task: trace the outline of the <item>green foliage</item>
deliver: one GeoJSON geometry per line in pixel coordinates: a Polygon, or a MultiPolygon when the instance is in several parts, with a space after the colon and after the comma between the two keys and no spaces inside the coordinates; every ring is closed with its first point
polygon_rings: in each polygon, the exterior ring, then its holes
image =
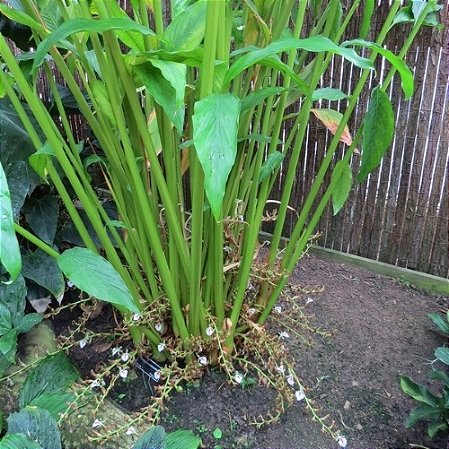
{"type": "Polygon", "coordinates": [[[178,430],[167,434],[162,426],[155,426],[150,429],[143,435],[139,439],[133,446],[132,449],[198,449],[201,444],[201,439],[196,436],[190,430],[178,430]]]}

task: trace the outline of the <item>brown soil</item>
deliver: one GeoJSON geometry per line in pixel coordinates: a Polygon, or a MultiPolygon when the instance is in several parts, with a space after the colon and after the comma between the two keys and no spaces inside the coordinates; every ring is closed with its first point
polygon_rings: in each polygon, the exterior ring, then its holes
{"type": "MultiPolygon", "coordinates": [[[[307,393],[321,408],[321,415],[329,414],[347,440],[349,449],[378,449],[419,447],[446,448],[445,438],[428,441],[425,425],[417,425],[411,429],[405,429],[404,422],[407,415],[416,404],[402,393],[399,387],[399,375],[408,375],[417,382],[425,383],[435,348],[445,342],[444,336],[437,334],[426,314],[447,305],[446,298],[424,293],[386,277],[374,274],[366,270],[321,259],[309,254],[301,260],[292,278],[293,285],[323,285],[324,291],[318,294],[303,294],[296,300],[305,305],[308,297],[314,300],[303,309],[312,317],[311,324],[333,335],[326,337],[314,334],[312,348],[306,345],[292,334],[285,342],[307,389],[307,393]]],[[[181,428],[190,429],[202,437],[203,447],[220,449],[232,448],[330,449],[339,446],[327,435],[322,433],[319,425],[312,420],[303,402],[297,403],[286,412],[278,422],[258,428],[249,424],[249,417],[266,412],[272,404],[273,392],[263,387],[240,388],[228,386],[221,373],[212,370],[202,381],[185,387],[183,392],[174,395],[162,417],[161,424],[169,431],[181,428]],[[218,427],[222,432],[222,439],[214,439],[213,432],[218,427]]],[[[149,393],[144,387],[140,377],[131,377],[120,391],[115,391],[114,397],[121,406],[134,411],[149,402],[149,393]]],[[[88,351],[74,347],[71,355],[83,374],[88,376],[99,362],[108,360],[109,347],[102,342],[97,352],[93,342],[88,351]]],[[[103,328],[114,328],[112,314],[102,313],[94,325],[103,328]]],[[[63,315],[54,321],[58,333],[64,331],[63,315]]]]}

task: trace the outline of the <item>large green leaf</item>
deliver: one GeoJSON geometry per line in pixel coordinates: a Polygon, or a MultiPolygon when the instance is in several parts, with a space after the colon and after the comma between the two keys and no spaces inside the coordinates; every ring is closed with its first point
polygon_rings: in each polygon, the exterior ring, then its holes
{"type": "Polygon", "coordinates": [[[37,236],[45,242],[52,245],[56,234],[59,209],[58,201],[52,193],[49,193],[38,199],[30,199],[25,205],[23,210],[28,224],[37,236]]]}
{"type": "Polygon", "coordinates": [[[270,56],[276,55],[283,52],[295,49],[300,49],[312,52],[328,52],[340,55],[352,62],[359,67],[373,69],[374,67],[371,61],[358,55],[354,50],[342,47],[337,45],[329,39],[323,36],[314,36],[305,39],[283,38],[272,43],[266,47],[252,51],[236,60],[229,69],[224,82],[225,86],[241,72],[251,66],[258,63],[270,56]]]}
{"type": "Polygon", "coordinates": [[[22,433],[17,433],[13,434],[8,434],[3,437],[0,441],[0,449],[44,449],[40,445],[22,433]]]}
{"type": "Polygon", "coordinates": [[[61,436],[56,421],[48,411],[41,409],[28,407],[16,413],[11,414],[8,418],[8,434],[22,433],[27,435],[45,449],[62,449],[61,436]]]}
{"type": "Polygon", "coordinates": [[[166,50],[173,51],[186,51],[196,49],[201,43],[204,37],[206,20],[206,14],[207,2],[201,0],[196,2],[174,18],[164,31],[163,38],[163,45],[166,50]]]}
{"type": "Polygon", "coordinates": [[[395,126],[393,109],[387,94],[377,86],[372,93],[369,105],[363,123],[362,153],[361,158],[361,165],[358,177],[359,182],[365,180],[370,172],[376,168],[380,163],[384,154],[389,147],[393,139],[395,126]]]}
{"type": "Polygon", "coordinates": [[[332,192],[332,196],[333,214],[334,216],[341,210],[345,203],[350,193],[352,185],[352,170],[350,166],[346,161],[340,160],[336,165],[334,169],[332,175],[333,180],[338,176],[336,184],[332,192]]]}
{"type": "Polygon", "coordinates": [[[44,316],[38,313],[28,313],[20,318],[15,328],[16,329],[18,333],[25,333],[29,332],[32,328],[41,322],[44,316]]]}
{"type": "Polygon", "coordinates": [[[133,446],[132,449],[166,449],[167,447],[165,437],[166,439],[166,434],[164,428],[160,426],[155,426],[149,430],[141,437],[138,440],[133,446]]]}
{"type": "Polygon", "coordinates": [[[421,385],[416,383],[406,376],[402,376],[400,380],[400,384],[402,391],[406,394],[410,396],[417,401],[428,405],[434,407],[439,407],[439,402],[438,398],[434,395],[425,387],[421,385]]]}
{"type": "Polygon", "coordinates": [[[414,80],[413,73],[404,61],[389,50],[375,43],[367,41],[360,39],[354,39],[356,40],[347,41],[342,44],[344,46],[363,46],[376,51],[391,63],[394,68],[398,71],[401,77],[402,88],[404,92],[406,100],[408,99],[413,95],[414,87],[414,80]]]}
{"type": "Polygon", "coordinates": [[[187,69],[186,65],[174,62],[154,59],[145,64],[135,66],[134,69],[153,98],[163,109],[172,123],[173,123],[179,134],[182,134],[183,130],[185,110],[184,103],[184,97],[186,85],[186,77],[187,69]]]}
{"type": "Polygon", "coordinates": [[[221,207],[229,174],[235,161],[237,145],[237,139],[240,105],[238,98],[231,94],[213,94],[195,103],[193,119],[193,138],[197,155],[203,169],[205,178],[205,190],[215,218],[219,221],[221,207]]]}
{"type": "Polygon", "coordinates": [[[156,35],[153,31],[147,27],[143,26],[128,18],[99,19],[77,18],[68,20],[59,27],[40,43],[36,50],[33,66],[33,70],[37,68],[43,63],[45,56],[51,48],[71,35],[81,32],[93,32],[100,33],[113,30],[126,31],[134,31],[146,35],[156,35]]]}
{"type": "Polygon", "coordinates": [[[437,312],[432,312],[434,313],[429,313],[428,316],[437,327],[440,330],[444,333],[448,334],[449,336],[449,324],[448,320],[444,318],[441,314],[437,312]]]}
{"type": "Polygon", "coordinates": [[[0,303],[0,336],[3,335],[13,327],[12,322],[11,313],[7,307],[4,304],[0,303]]]}
{"type": "Polygon", "coordinates": [[[40,250],[33,252],[26,252],[23,256],[23,266],[22,273],[24,277],[32,280],[52,293],[55,298],[59,297],[64,292],[65,286],[63,275],[61,270],[58,265],[57,261],[52,257],[40,250]]]}
{"type": "Polygon", "coordinates": [[[0,4],[0,13],[4,15],[13,21],[44,33],[46,32],[45,27],[36,21],[30,16],[23,11],[11,8],[4,4],[0,4]]]}
{"type": "Polygon", "coordinates": [[[17,221],[19,217],[21,209],[30,190],[30,182],[28,174],[28,169],[25,161],[15,161],[11,163],[7,163],[5,173],[10,193],[14,221],[17,221]]]}
{"type": "Polygon", "coordinates": [[[10,281],[14,281],[19,275],[22,267],[20,250],[14,227],[13,213],[10,194],[4,170],[2,165],[0,162],[0,233],[1,237],[0,242],[0,261],[3,266],[11,277],[10,281]]]}
{"type": "Polygon", "coordinates": [[[201,444],[201,439],[197,436],[190,430],[177,430],[166,435],[166,439],[167,449],[198,449],[201,444]]]}
{"type": "Polygon", "coordinates": [[[9,329],[5,334],[0,337],[0,354],[2,354],[6,357],[9,362],[14,363],[16,354],[17,346],[17,341],[18,331],[15,329],[9,329]]]}
{"type": "Polygon", "coordinates": [[[438,433],[442,431],[446,431],[449,429],[449,425],[447,421],[447,420],[442,421],[444,420],[432,423],[431,422],[428,426],[427,432],[430,438],[433,439],[438,433]]]}
{"type": "Polygon", "coordinates": [[[139,309],[134,302],[133,298],[122,278],[108,261],[99,255],[86,248],[73,248],[67,250],[58,257],[58,263],[65,276],[77,287],[81,290],[96,298],[122,307],[134,313],[138,313],[139,309]]]}
{"type": "Polygon", "coordinates": [[[437,380],[441,382],[447,387],[449,388],[449,374],[443,371],[437,370],[432,370],[429,375],[430,379],[435,380],[437,380]]]}
{"type": "Polygon", "coordinates": [[[435,357],[443,363],[447,365],[449,365],[449,348],[445,347],[438,347],[435,351],[435,357]]]}
{"type": "Polygon", "coordinates": [[[48,400],[51,394],[64,392],[79,378],[79,374],[75,369],[68,358],[63,352],[47,356],[39,362],[33,370],[29,372],[22,387],[19,398],[19,406],[22,408],[28,405],[37,405],[37,399],[44,396],[48,400]]]}
{"type": "Polygon", "coordinates": [[[421,404],[413,409],[410,413],[406,420],[406,427],[410,428],[414,425],[419,421],[423,420],[434,419],[439,416],[441,412],[438,408],[431,406],[427,404],[421,404]]]}
{"type": "Polygon", "coordinates": [[[21,317],[24,315],[25,305],[25,299],[27,291],[25,281],[22,275],[19,275],[15,281],[9,284],[0,284],[0,303],[7,307],[10,311],[13,325],[13,327],[16,327],[20,321],[21,317]]]}

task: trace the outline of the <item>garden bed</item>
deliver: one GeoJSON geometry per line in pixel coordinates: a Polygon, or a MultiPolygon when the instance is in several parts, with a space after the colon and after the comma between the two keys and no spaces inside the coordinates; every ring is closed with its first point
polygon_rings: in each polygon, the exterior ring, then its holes
{"type": "MultiPolygon", "coordinates": [[[[415,404],[400,391],[399,375],[409,375],[416,381],[425,383],[428,364],[433,356],[433,348],[444,343],[444,338],[435,331],[426,315],[446,305],[446,298],[421,292],[408,285],[363,269],[307,255],[300,261],[292,279],[292,284],[303,288],[296,301],[304,305],[304,314],[312,316],[311,325],[330,335],[311,334],[312,347],[308,346],[291,332],[285,342],[307,389],[307,393],[321,408],[321,416],[329,413],[342,433],[348,440],[348,447],[364,449],[408,448],[415,444],[435,448],[445,447],[444,439],[429,442],[423,425],[416,425],[412,430],[404,427],[404,419],[415,404]],[[322,293],[307,293],[316,289],[317,284],[325,287],[322,293]]],[[[298,402],[286,412],[278,422],[258,428],[248,423],[252,416],[267,413],[273,393],[263,387],[238,388],[229,386],[221,374],[212,370],[200,383],[186,385],[183,392],[175,395],[163,415],[162,424],[169,430],[180,428],[191,429],[201,436],[205,447],[262,448],[329,448],[338,446],[328,435],[322,433],[319,425],[312,420],[303,403],[298,402]],[[213,438],[213,430],[221,429],[222,439],[213,438]]],[[[122,384],[123,388],[114,393],[121,406],[134,411],[149,401],[149,394],[139,377],[122,384]]],[[[92,345],[88,351],[75,347],[72,354],[77,364],[86,375],[105,355],[102,345],[92,345]]],[[[106,313],[97,321],[101,328],[107,324],[106,313]]],[[[55,322],[57,333],[64,331],[58,318],[55,322]]],[[[281,301],[282,313],[287,312],[287,305],[281,301]]]]}

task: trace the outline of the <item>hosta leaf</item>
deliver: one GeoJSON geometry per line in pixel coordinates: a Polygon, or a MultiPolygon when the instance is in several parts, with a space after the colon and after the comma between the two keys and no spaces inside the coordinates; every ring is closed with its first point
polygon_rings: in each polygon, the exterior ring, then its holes
{"type": "Polygon", "coordinates": [[[171,432],[166,435],[166,439],[167,449],[198,449],[201,444],[201,439],[195,435],[192,431],[188,430],[176,430],[178,431],[171,432]]]}
{"type": "Polygon", "coordinates": [[[269,154],[267,158],[262,165],[260,170],[259,177],[259,182],[261,182],[270,175],[279,167],[283,160],[286,155],[277,151],[275,151],[269,154]]]}
{"type": "Polygon", "coordinates": [[[360,170],[358,176],[359,181],[365,180],[370,172],[374,170],[380,163],[384,154],[389,147],[393,139],[395,125],[393,109],[387,94],[377,87],[372,92],[370,102],[363,123],[362,153],[360,170]]]}
{"type": "Polygon", "coordinates": [[[37,234],[40,239],[49,244],[53,244],[54,238],[56,234],[57,225],[59,210],[58,202],[56,198],[53,194],[49,193],[38,199],[32,199],[28,200],[23,209],[27,221],[32,230],[37,234]]]}
{"type": "Polygon", "coordinates": [[[19,275],[22,267],[20,250],[14,228],[13,212],[12,207],[10,194],[4,170],[2,165],[0,162],[0,232],[1,236],[0,243],[0,261],[3,266],[11,277],[10,281],[14,281],[19,275]]]}
{"type": "Polygon", "coordinates": [[[416,424],[418,421],[437,418],[441,412],[438,408],[431,406],[427,404],[421,404],[413,409],[410,413],[406,420],[406,427],[409,428],[416,424]]]}
{"type": "Polygon", "coordinates": [[[65,22],[40,43],[36,49],[33,70],[42,64],[46,55],[52,46],[62,41],[71,35],[81,32],[94,32],[101,33],[105,31],[115,30],[124,31],[135,31],[145,35],[155,35],[155,33],[149,28],[139,24],[128,18],[95,19],[81,18],[70,19],[65,22]]]}
{"type": "Polygon", "coordinates": [[[133,298],[122,278],[108,261],[99,255],[86,248],[73,248],[67,250],[58,257],[58,263],[65,276],[77,287],[81,290],[96,298],[122,307],[137,314],[139,310],[134,302],[133,298]]]}
{"type": "Polygon", "coordinates": [[[440,313],[434,312],[433,313],[429,313],[428,316],[437,327],[438,329],[447,334],[449,334],[449,323],[440,313]]]}
{"type": "Polygon", "coordinates": [[[203,169],[205,178],[205,190],[215,218],[219,220],[221,207],[225,191],[227,179],[235,161],[237,146],[237,138],[240,104],[238,98],[231,94],[213,94],[195,103],[193,119],[193,138],[197,155],[203,169]]]}
{"type": "Polygon", "coordinates": [[[437,380],[443,383],[445,386],[449,388],[449,374],[445,372],[437,370],[432,370],[429,375],[430,379],[435,380],[437,380]]]}
{"type": "Polygon", "coordinates": [[[438,398],[431,393],[427,388],[421,385],[416,383],[406,376],[402,376],[400,380],[400,385],[403,392],[419,402],[429,405],[433,407],[438,407],[439,403],[438,398]]]}
{"type": "Polygon", "coordinates": [[[334,216],[341,210],[345,203],[350,193],[352,185],[352,170],[350,166],[346,161],[340,160],[336,165],[332,174],[332,178],[338,177],[337,182],[332,192],[332,196],[333,214],[334,216]]]}
{"type": "Polygon", "coordinates": [[[21,408],[33,403],[40,396],[64,391],[72,385],[79,378],[79,374],[75,369],[66,355],[62,351],[56,354],[47,356],[38,362],[38,364],[28,374],[21,390],[19,398],[19,404],[21,408]]]}
{"type": "Polygon", "coordinates": [[[61,436],[56,421],[47,410],[26,407],[19,412],[11,414],[8,418],[8,434],[21,433],[25,434],[35,441],[41,446],[46,449],[61,449],[61,436]]]}
{"type": "Polygon", "coordinates": [[[0,441],[0,449],[44,449],[40,445],[22,433],[16,433],[12,434],[8,434],[3,437],[0,441]]]}
{"type": "Polygon", "coordinates": [[[435,350],[435,357],[442,362],[447,365],[449,365],[449,348],[444,347],[440,347],[435,350]]]}
{"type": "MultiPolygon", "coordinates": [[[[334,136],[338,128],[343,117],[341,113],[332,109],[311,109],[311,111],[326,127],[334,136]]],[[[340,141],[348,145],[348,146],[352,144],[352,137],[349,130],[349,127],[346,125],[340,137],[340,141]]]]}
{"type": "Polygon", "coordinates": [[[166,449],[167,447],[165,439],[166,435],[164,428],[160,426],[155,426],[149,430],[133,445],[132,449],[166,449]]]}

